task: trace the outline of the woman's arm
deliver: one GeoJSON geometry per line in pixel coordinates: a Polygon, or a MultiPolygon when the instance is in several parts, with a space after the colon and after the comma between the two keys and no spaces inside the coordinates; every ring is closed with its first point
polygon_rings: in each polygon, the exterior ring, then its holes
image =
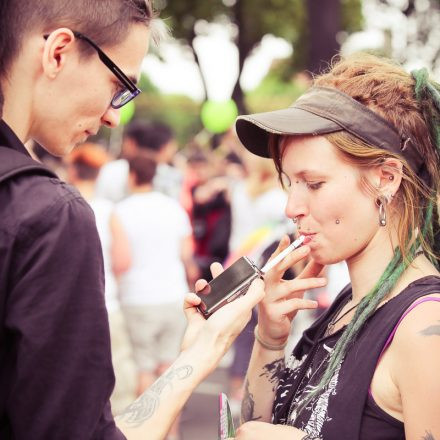
{"type": "MultiPolygon", "coordinates": [[[[305,290],[324,286],[327,281],[323,278],[315,278],[323,268],[311,261],[296,279],[289,281],[282,280],[284,273],[288,268],[302,260],[307,256],[310,250],[309,246],[303,246],[287,256],[276,266],[265,275],[266,296],[259,305],[257,336],[254,346],[245,382],[245,396],[242,403],[242,422],[256,420],[269,422],[271,419],[272,407],[275,396],[275,391],[284,368],[284,348],[290,333],[291,323],[298,310],[316,308],[317,302],[302,298],[305,290]]],[[[271,259],[289,245],[289,239],[284,237],[271,259]]]]}
{"type": "Polygon", "coordinates": [[[407,315],[398,328],[391,346],[392,351],[391,362],[391,378],[395,383],[400,393],[406,438],[410,440],[440,440],[440,302],[429,301],[419,305],[407,315]]]}
{"type": "Polygon", "coordinates": [[[271,422],[272,407],[275,396],[275,392],[281,375],[285,367],[284,356],[284,347],[277,350],[268,350],[256,341],[254,345],[251,358],[244,385],[245,389],[241,409],[241,423],[252,421],[271,422]]]}

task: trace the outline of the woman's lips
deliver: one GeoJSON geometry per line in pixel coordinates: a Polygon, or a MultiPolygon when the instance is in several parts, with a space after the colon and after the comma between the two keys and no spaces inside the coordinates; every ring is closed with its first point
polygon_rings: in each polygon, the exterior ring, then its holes
{"type": "Polygon", "coordinates": [[[305,238],[304,242],[302,243],[305,244],[310,243],[313,239],[316,234],[317,233],[301,233],[305,238]]]}
{"type": "Polygon", "coordinates": [[[308,244],[312,239],[313,238],[309,235],[302,234],[305,236],[303,243],[303,245],[308,244]]]}

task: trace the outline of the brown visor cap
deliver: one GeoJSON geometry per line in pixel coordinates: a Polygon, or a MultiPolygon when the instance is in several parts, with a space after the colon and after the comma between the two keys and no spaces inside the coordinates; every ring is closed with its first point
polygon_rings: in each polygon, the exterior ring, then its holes
{"type": "Polygon", "coordinates": [[[405,158],[412,169],[418,174],[424,162],[412,144],[410,139],[405,136],[401,137],[397,131],[390,123],[374,112],[348,95],[334,88],[320,87],[312,87],[288,108],[276,111],[239,116],[236,121],[236,132],[243,145],[251,152],[259,156],[269,158],[268,142],[270,134],[283,135],[321,135],[344,130],[352,134],[370,145],[378,147],[400,155],[405,158]]]}

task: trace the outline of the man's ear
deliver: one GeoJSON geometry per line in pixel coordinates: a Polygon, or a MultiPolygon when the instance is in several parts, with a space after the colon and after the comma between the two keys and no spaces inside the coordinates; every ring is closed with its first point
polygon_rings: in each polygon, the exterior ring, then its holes
{"type": "Polygon", "coordinates": [[[393,197],[397,192],[401,184],[403,173],[403,166],[400,160],[392,158],[388,158],[380,165],[370,170],[370,178],[379,194],[393,197]]]}
{"type": "Polygon", "coordinates": [[[67,55],[73,51],[75,39],[73,32],[67,28],[59,28],[48,35],[45,44],[42,57],[42,66],[44,74],[50,79],[54,79],[62,69],[64,66],[66,61],[67,55]]]}

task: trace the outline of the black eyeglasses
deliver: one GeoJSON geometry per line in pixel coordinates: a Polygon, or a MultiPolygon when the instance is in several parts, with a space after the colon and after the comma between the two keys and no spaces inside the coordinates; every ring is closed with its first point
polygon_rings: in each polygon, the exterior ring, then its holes
{"type": "MultiPolygon", "coordinates": [[[[141,91],[130,78],[127,77],[122,71],[94,42],[84,35],[76,31],[72,31],[75,37],[86,42],[95,49],[100,59],[106,66],[116,77],[124,87],[124,88],[116,93],[113,97],[110,104],[112,108],[116,109],[120,108],[135,98],[141,91]]],[[[49,35],[45,35],[44,38],[47,39],[49,35]]]]}

